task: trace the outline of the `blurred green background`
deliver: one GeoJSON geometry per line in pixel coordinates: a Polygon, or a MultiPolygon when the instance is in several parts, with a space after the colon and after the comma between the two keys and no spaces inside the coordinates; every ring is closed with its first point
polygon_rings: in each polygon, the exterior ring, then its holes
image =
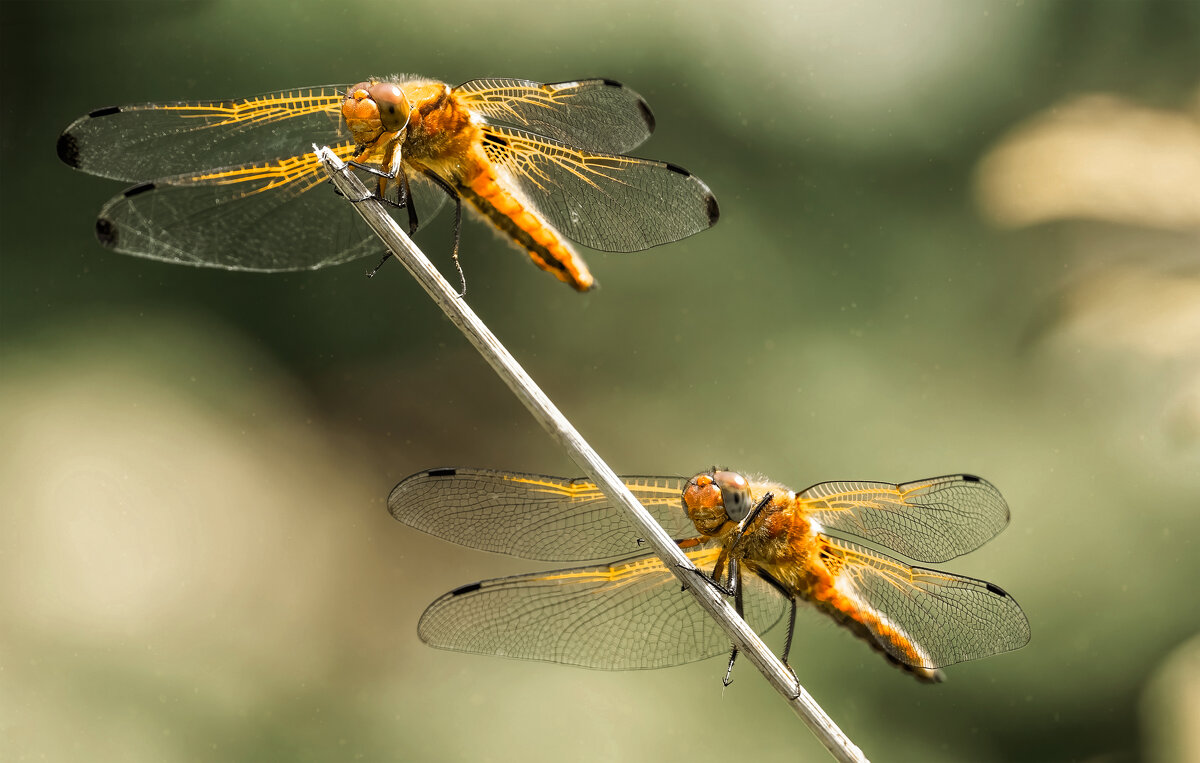
{"type": "MultiPolygon", "coordinates": [[[[93,239],[94,214],[122,185],[73,172],[54,157],[56,134],[73,119],[101,105],[234,96],[404,71],[456,82],[493,75],[553,81],[599,75],[627,82],[653,105],[660,128],[639,154],[683,164],[708,182],[721,202],[722,222],[708,233],[640,255],[585,255],[603,288],[581,296],[538,271],[474,220],[463,230],[470,303],[618,472],[689,475],[715,463],[764,473],[797,487],[828,479],[904,480],[966,470],[995,481],[1013,507],[1011,528],[983,549],[946,567],[1003,585],[1026,609],[1034,636],[1025,650],[951,668],[947,684],[921,687],[829,622],[803,612],[792,660],[802,682],[867,755],[880,760],[1200,760],[1200,709],[1200,123],[1200,4],[1192,2],[598,3],[576,7],[550,2],[2,2],[3,162],[0,280],[0,483],[0,758],[11,760],[826,760],[826,753],[748,664],[722,692],[720,658],[664,671],[605,673],[429,650],[414,634],[422,607],[453,586],[537,566],[450,546],[393,522],[384,501],[393,483],[417,469],[451,465],[578,473],[406,274],[394,264],[368,282],[365,261],[320,272],[269,276],[190,269],[110,253],[93,239]]],[[[417,237],[448,272],[449,216],[417,237]]]]}

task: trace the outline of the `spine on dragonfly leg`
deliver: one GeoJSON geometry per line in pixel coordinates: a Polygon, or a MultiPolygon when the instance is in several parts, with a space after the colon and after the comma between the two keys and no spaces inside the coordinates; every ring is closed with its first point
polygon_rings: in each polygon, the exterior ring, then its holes
{"type": "Polygon", "coordinates": [[[550,273],[579,291],[588,291],[595,283],[583,260],[560,235],[517,197],[497,183],[491,173],[482,173],[468,184],[463,184],[456,190],[492,224],[526,252],[538,267],[550,273]]]}

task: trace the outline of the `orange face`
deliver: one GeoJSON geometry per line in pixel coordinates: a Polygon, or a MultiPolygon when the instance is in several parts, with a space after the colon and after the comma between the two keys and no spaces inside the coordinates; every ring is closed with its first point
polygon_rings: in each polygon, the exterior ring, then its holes
{"type": "Polygon", "coordinates": [[[691,478],[684,489],[682,497],[683,508],[701,535],[718,536],[726,525],[741,521],[749,512],[752,506],[752,498],[749,482],[743,475],[730,471],[714,469],[691,478]]]}
{"type": "Polygon", "coordinates": [[[374,144],[386,134],[396,135],[407,126],[411,107],[404,92],[397,84],[382,82],[362,82],[349,88],[341,107],[342,116],[356,144],[363,145],[374,144]]]}
{"type": "MultiPolygon", "coordinates": [[[[809,602],[923,682],[941,680],[940,666],[1019,648],[1029,639],[1028,623],[1014,599],[993,584],[906,563],[827,533],[844,533],[889,547],[913,560],[944,561],[986,542],[1008,523],[1008,508],[993,485],[970,475],[954,475],[898,485],[878,482],[826,482],[796,493],[779,484],[750,479],[736,472],[713,469],[686,480],[672,477],[623,477],[623,482],[701,570],[739,575],[746,620],[762,634],[784,617],[788,598],[809,602]]],[[[617,509],[588,481],[491,471],[439,469],[410,476],[394,489],[388,503],[395,518],[424,531],[467,546],[547,561],[584,561],[627,556],[612,563],[484,581],[454,590],[434,602],[422,617],[417,632],[433,646],[601,668],[662,667],[718,654],[729,648],[725,638],[656,557],[647,555],[617,509]]]]}

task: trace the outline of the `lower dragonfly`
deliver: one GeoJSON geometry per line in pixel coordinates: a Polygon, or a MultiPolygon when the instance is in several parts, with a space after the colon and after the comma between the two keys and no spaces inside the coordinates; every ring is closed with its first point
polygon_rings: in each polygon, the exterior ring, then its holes
{"type": "MultiPolygon", "coordinates": [[[[828,615],[920,682],[942,682],[944,666],[1022,648],[1031,637],[1028,621],[1014,598],[993,583],[911,565],[835,534],[883,546],[914,561],[943,562],[976,549],[999,533],[1010,520],[1007,505],[993,484],[970,474],[949,475],[900,484],[859,481],[821,482],[798,493],[776,482],[715,468],[689,478],[634,476],[620,478],[710,582],[734,599],[736,609],[760,635],[788,617],[782,659],[787,665],[799,600],[828,615]]],[[[624,557],[607,563],[482,581],[457,588],[433,602],[419,620],[418,635],[437,648],[603,669],[640,669],[672,666],[729,652],[729,639],[656,556],[647,553],[623,515],[591,481],[498,471],[443,468],[419,472],[401,481],[388,497],[394,518],[426,533],[469,547],[543,561],[594,561],[624,557]]]]}

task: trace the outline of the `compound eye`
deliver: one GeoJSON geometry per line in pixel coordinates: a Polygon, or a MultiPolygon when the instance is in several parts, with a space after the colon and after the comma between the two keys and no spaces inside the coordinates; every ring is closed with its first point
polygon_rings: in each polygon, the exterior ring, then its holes
{"type": "Polygon", "coordinates": [[[723,503],[726,513],[731,520],[739,522],[746,517],[752,507],[750,489],[745,477],[735,472],[725,471],[719,471],[713,474],[713,481],[720,487],[723,503]]]}
{"type": "Polygon", "coordinates": [[[409,118],[409,104],[403,89],[392,83],[376,83],[370,87],[369,93],[372,100],[377,104],[380,120],[385,129],[389,131],[398,131],[405,127],[409,118]]]}

